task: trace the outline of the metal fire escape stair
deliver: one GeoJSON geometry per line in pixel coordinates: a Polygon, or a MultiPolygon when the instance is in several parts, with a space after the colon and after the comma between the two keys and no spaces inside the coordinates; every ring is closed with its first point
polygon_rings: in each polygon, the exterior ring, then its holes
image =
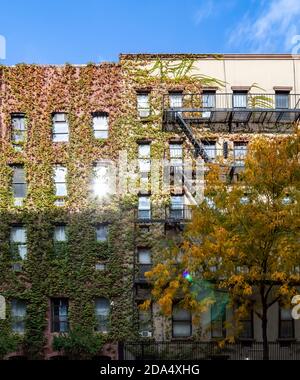
{"type": "Polygon", "coordinates": [[[183,118],[181,113],[177,112],[176,115],[176,119],[181,128],[192,144],[194,146],[195,150],[195,155],[196,157],[201,156],[206,163],[210,163],[210,160],[206,152],[205,153],[204,145],[195,138],[193,132],[191,128],[183,118]]]}

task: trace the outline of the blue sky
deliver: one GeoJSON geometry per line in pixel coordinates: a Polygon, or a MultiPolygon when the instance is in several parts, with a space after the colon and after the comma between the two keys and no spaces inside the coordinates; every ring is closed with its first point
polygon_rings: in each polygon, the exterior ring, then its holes
{"type": "Polygon", "coordinates": [[[34,63],[81,63],[105,61],[117,61],[119,53],[168,53],[172,52],[209,53],[290,53],[300,37],[293,37],[300,34],[300,0],[84,0],[10,0],[0,5],[0,34],[6,38],[6,59],[1,59],[0,63],[9,65],[21,62],[34,63]]]}

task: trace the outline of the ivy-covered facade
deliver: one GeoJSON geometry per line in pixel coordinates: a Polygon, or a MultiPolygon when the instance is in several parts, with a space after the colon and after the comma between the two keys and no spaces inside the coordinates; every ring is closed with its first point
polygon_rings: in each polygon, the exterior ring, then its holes
{"type": "MultiPolygon", "coordinates": [[[[183,153],[183,157],[195,161],[195,145],[180,128],[164,128],[163,123],[163,98],[171,93],[175,102],[183,94],[221,91],[227,84],[216,76],[201,71],[201,60],[223,61],[223,56],[181,56],[121,55],[119,63],[89,64],[85,66],[64,65],[60,66],[19,65],[0,68],[0,121],[1,125],[0,180],[0,293],[6,300],[6,319],[0,320],[0,354],[3,359],[18,355],[33,359],[49,359],[60,355],[84,358],[103,356],[118,358],[118,342],[142,339],[172,340],[172,324],[170,319],[160,316],[158,307],[153,305],[151,317],[141,313],[137,306],[150,296],[149,287],[140,275],[141,266],[146,268],[159,261],[159,254],[166,243],[180,235],[182,223],[170,222],[166,216],[174,192],[162,184],[162,171],[158,170],[158,185],[150,188],[151,181],[150,172],[147,168],[141,181],[139,165],[170,158],[170,144],[183,153]],[[111,170],[111,163],[116,163],[115,185],[119,190],[121,182],[126,191],[117,191],[108,197],[100,191],[105,185],[95,181],[95,171],[103,166],[106,173],[111,170]],[[129,162],[138,160],[130,173],[122,174],[119,169],[123,161],[125,151],[129,162]],[[139,211],[150,213],[150,217],[139,217],[139,211]],[[143,183],[143,190],[130,191],[143,183]]],[[[235,142],[241,147],[260,130],[249,132],[215,129],[206,124],[203,128],[194,128],[195,137],[204,144],[209,155],[211,149],[233,151],[235,142]]],[[[284,128],[270,133],[282,134],[290,130],[284,128]]],[[[231,166],[228,170],[228,180],[233,179],[231,166]]]]}

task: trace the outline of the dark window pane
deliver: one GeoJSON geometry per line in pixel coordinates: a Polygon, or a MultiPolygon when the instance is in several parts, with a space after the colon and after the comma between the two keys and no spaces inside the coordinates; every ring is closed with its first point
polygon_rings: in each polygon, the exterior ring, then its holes
{"type": "Polygon", "coordinates": [[[66,299],[53,299],[52,302],[52,331],[55,332],[66,332],[69,330],[68,321],[68,300],[66,299]]]}
{"type": "Polygon", "coordinates": [[[173,324],[172,328],[173,332],[173,337],[179,337],[177,338],[184,337],[188,337],[192,335],[192,325],[191,314],[189,311],[176,307],[173,310],[173,324]]]}
{"type": "Polygon", "coordinates": [[[289,93],[276,93],[275,100],[276,98],[276,108],[281,109],[288,109],[289,107],[289,93]]]}

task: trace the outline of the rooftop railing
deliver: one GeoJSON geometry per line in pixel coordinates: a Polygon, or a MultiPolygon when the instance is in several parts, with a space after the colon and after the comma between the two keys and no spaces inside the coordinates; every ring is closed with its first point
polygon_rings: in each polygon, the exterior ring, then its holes
{"type": "Polygon", "coordinates": [[[276,124],[293,123],[300,119],[300,94],[270,94],[258,93],[252,94],[240,93],[236,94],[232,93],[203,93],[201,94],[184,94],[180,97],[172,98],[172,95],[165,95],[163,99],[164,121],[169,122],[175,121],[178,113],[186,120],[202,122],[225,123],[256,123],[263,124],[267,123],[276,124]]]}

